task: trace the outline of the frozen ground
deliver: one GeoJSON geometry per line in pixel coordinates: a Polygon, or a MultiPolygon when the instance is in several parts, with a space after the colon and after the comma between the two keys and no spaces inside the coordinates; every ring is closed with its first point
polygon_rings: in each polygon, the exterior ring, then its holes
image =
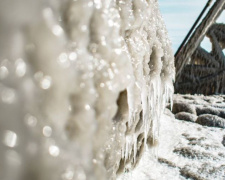
{"type": "MultiPolygon", "coordinates": [[[[216,116],[220,116],[225,109],[225,101],[224,103],[225,96],[208,96],[174,95],[174,104],[179,103],[184,104],[186,103],[192,106],[192,111],[194,114],[197,108],[197,112],[194,116],[197,118],[193,121],[187,121],[175,119],[175,117],[170,110],[166,109],[161,121],[160,138],[158,150],[155,149],[147,150],[140,163],[134,171],[130,172],[126,172],[117,179],[119,180],[182,180],[186,179],[203,180],[225,180],[225,132],[224,128],[204,126],[195,122],[200,115],[199,112],[203,113],[203,109],[201,112],[198,108],[205,109],[204,113],[212,114],[214,113],[212,121],[214,121],[216,116]],[[155,161],[151,161],[154,153],[159,158],[155,158],[155,161]],[[215,115],[216,111],[220,111],[220,114],[215,115]]],[[[179,111],[188,111],[184,108],[179,111]]]]}

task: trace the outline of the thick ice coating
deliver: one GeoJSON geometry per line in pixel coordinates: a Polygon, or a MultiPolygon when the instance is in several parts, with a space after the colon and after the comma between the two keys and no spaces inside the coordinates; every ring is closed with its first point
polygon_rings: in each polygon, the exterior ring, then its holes
{"type": "Polygon", "coordinates": [[[139,160],[145,147],[157,144],[160,114],[173,92],[172,80],[174,76],[174,67],[173,56],[165,27],[159,12],[157,0],[51,0],[0,0],[0,7],[0,110],[1,117],[0,122],[0,179],[9,180],[59,180],[94,180],[115,179],[117,175],[133,168],[139,160]]]}

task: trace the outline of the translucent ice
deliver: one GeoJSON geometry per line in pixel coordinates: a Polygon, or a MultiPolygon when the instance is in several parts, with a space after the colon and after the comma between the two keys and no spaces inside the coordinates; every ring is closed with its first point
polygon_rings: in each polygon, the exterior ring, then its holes
{"type": "Polygon", "coordinates": [[[173,56],[165,27],[159,12],[157,0],[76,0],[54,1],[22,0],[2,0],[0,4],[0,93],[1,97],[0,104],[1,123],[0,132],[7,132],[0,135],[0,161],[4,163],[0,170],[0,179],[11,180],[9,179],[22,180],[34,179],[41,180],[54,180],[58,179],[69,180],[92,180],[115,179],[117,174],[133,168],[138,162],[147,144],[151,147],[157,143],[160,114],[173,92],[172,80],[174,76],[174,67],[173,56]],[[11,158],[16,158],[15,163],[10,163],[6,157],[5,153],[14,154],[11,158]]]}

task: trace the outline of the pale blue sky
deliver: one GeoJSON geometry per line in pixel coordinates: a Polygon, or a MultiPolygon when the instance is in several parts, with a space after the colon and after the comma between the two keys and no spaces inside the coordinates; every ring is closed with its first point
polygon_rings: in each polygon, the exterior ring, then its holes
{"type": "MultiPolygon", "coordinates": [[[[193,24],[204,7],[208,0],[158,0],[161,12],[167,27],[169,33],[170,39],[172,42],[174,52],[174,54],[177,49],[190,29],[193,24]]],[[[205,39],[202,44],[202,46],[206,48],[209,52],[210,50],[210,45],[207,39],[205,39]]],[[[218,21],[219,22],[225,22],[225,14],[224,12],[218,21]]],[[[215,2],[214,0],[213,3],[215,2]]]]}

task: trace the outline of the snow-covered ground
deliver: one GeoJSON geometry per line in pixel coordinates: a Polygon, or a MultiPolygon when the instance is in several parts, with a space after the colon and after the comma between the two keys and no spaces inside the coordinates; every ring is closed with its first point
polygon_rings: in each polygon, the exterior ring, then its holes
{"type": "MultiPolygon", "coordinates": [[[[158,147],[154,149],[146,150],[145,154],[136,169],[130,172],[126,172],[117,179],[120,180],[182,180],[186,179],[203,180],[225,180],[225,145],[224,140],[225,136],[225,132],[224,128],[203,126],[198,123],[175,119],[174,114],[168,109],[166,109],[162,118],[161,119],[160,138],[158,147]],[[155,161],[152,161],[155,154],[155,161]]],[[[201,106],[212,110],[218,108],[222,111],[225,111],[224,104],[225,96],[206,96],[174,95],[174,103],[187,103],[191,105],[201,106]]],[[[208,110],[208,114],[213,111],[208,110]]],[[[197,119],[198,114],[196,116],[197,119]]]]}

